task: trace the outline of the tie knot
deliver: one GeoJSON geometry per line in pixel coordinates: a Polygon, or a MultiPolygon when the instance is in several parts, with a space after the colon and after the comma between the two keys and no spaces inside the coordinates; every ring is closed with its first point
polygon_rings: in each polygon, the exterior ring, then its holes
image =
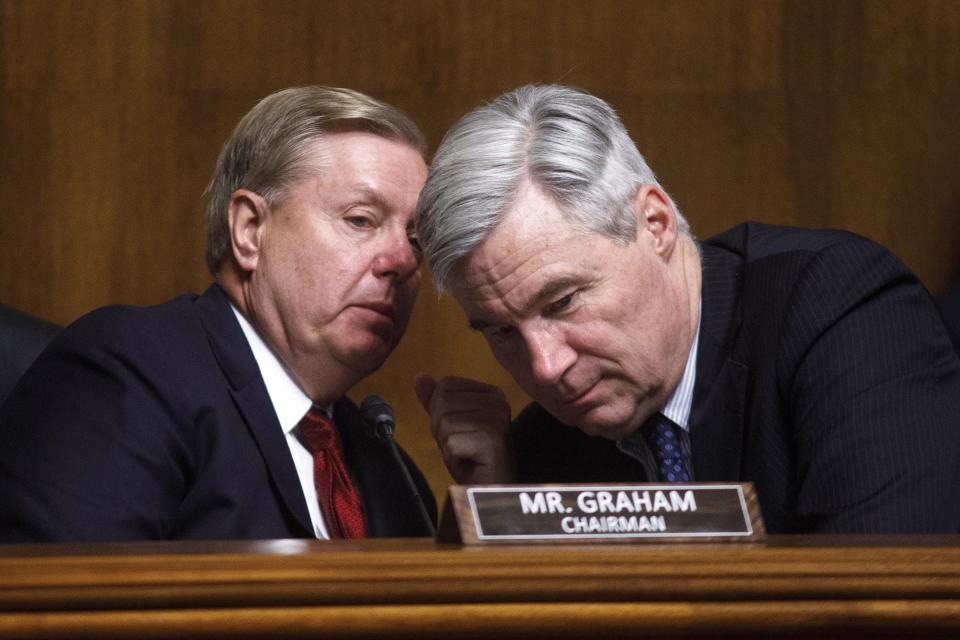
{"type": "Polygon", "coordinates": [[[680,426],[672,420],[661,413],[655,413],[645,422],[641,428],[643,436],[657,460],[684,458],[688,455],[679,433],[680,426]]]}
{"type": "Polygon", "coordinates": [[[324,410],[316,405],[312,405],[299,424],[300,433],[306,447],[311,453],[338,447],[337,433],[333,423],[324,410]]]}

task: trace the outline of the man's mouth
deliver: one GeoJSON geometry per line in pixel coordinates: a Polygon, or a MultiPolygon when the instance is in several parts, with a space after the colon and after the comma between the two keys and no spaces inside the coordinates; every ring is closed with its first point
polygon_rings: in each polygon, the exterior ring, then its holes
{"type": "Polygon", "coordinates": [[[589,395],[597,385],[599,381],[595,381],[583,387],[578,391],[565,397],[560,399],[561,403],[571,406],[575,406],[582,403],[585,400],[587,400],[589,395]]]}
{"type": "Polygon", "coordinates": [[[396,317],[396,312],[393,304],[387,302],[375,301],[356,303],[354,306],[372,311],[378,314],[386,317],[392,321],[394,321],[396,317]]]}

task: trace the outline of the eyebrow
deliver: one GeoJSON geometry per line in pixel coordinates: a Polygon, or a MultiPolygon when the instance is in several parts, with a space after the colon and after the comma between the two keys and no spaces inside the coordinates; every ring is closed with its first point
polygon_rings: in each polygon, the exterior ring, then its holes
{"type": "Polygon", "coordinates": [[[352,190],[349,199],[352,204],[361,203],[368,203],[373,204],[385,210],[388,209],[388,204],[383,194],[378,190],[366,185],[362,185],[352,190]]]}
{"type": "Polygon", "coordinates": [[[380,190],[366,185],[365,185],[353,190],[357,195],[357,199],[361,200],[365,200],[376,203],[376,204],[386,206],[387,202],[380,190]]]}
{"type": "MultiPolygon", "coordinates": [[[[577,287],[581,285],[581,280],[573,277],[564,277],[547,283],[524,305],[524,310],[533,309],[539,307],[543,302],[552,298],[557,295],[562,291],[572,287],[577,287]]],[[[495,323],[491,323],[481,320],[471,320],[469,322],[469,327],[474,330],[479,331],[498,325],[495,323]]]]}

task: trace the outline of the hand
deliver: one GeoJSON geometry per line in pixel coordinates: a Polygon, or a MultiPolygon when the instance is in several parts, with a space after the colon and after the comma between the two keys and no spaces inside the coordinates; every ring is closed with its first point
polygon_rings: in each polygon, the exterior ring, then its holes
{"type": "Polygon", "coordinates": [[[516,481],[516,475],[511,436],[511,411],[505,393],[497,387],[465,378],[445,377],[438,382],[431,376],[421,373],[415,378],[414,385],[418,398],[431,417],[431,431],[439,447],[447,469],[459,484],[483,484],[512,483],[516,481]]]}

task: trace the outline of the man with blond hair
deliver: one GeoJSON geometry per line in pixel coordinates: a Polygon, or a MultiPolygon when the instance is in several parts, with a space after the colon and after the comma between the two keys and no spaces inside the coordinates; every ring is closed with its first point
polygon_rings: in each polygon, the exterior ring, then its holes
{"type": "MultiPolygon", "coordinates": [[[[202,295],[186,295],[152,308],[108,307],[89,314],[66,329],[27,372],[0,413],[0,541],[408,536],[430,532],[391,452],[364,424],[358,409],[344,394],[380,366],[404,334],[419,285],[420,251],[414,230],[415,205],[426,175],[423,137],[415,125],[397,109],[349,89],[303,87],[284,90],[263,99],[243,118],[221,152],[208,192],[206,260],[216,282],[202,295]]],[[[430,491],[409,458],[404,460],[426,497],[430,491]]]]}

